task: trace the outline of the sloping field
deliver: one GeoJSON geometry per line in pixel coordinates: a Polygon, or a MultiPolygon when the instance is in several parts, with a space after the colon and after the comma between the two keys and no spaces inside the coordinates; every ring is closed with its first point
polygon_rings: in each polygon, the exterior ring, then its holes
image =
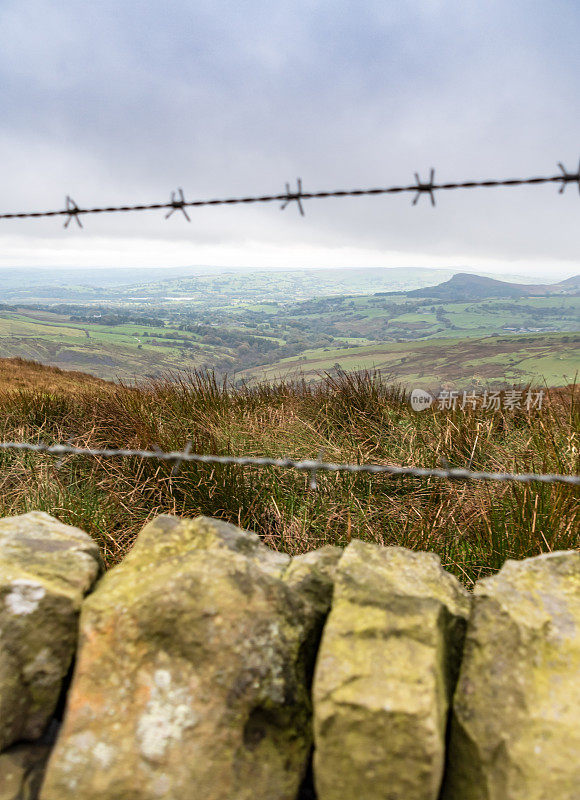
{"type": "Polygon", "coordinates": [[[107,380],[134,380],[159,375],[165,371],[199,367],[201,361],[188,352],[183,352],[170,341],[154,338],[156,331],[152,329],[150,338],[141,340],[142,326],[123,326],[111,327],[68,322],[64,316],[43,314],[44,319],[24,313],[0,312],[0,358],[21,358],[66,369],[87,372],[107,380]]]}
{"type": "Polygon", "coordinates": [[[551,386],[561,386],[569,384],[580,369],[580,334],[562,334],[558,333],[452,339],[434,339],[418,342],[386,343],[340,349],[322,349],[307,351],[300,357],[285,360],[279,363],[246,371],[240,375],[250,379],[266,380],[302,376],[312,378],[339,367],[343,370],[379,369],[401,384],[432,388],[442,384],[451,384],[458,388],[469,386],[521,383],[546,383],[551,386]]]}
{"type": "MultiPolygon", "coordinates": [[[[247,365],[267,360],[257,353],[254,361],[242,361],[244,336],[249,336],[249,342],[266,340],[268,331],[249,328],[234,341],[226,337],[235,329],[230,318],[223,317],[223,326],[215,325],[215,332],[225,338],[203,336],[183,329],[176,320],[168,320],[163,328],[134,323],[111,325],[71,320],[68,315],[34,310],[0,311],[0,357],[22,358],[65,369],[87,372],[107,380],[141,381],[169,373],[209,367],[246,379],[273,380],[299,374],[312,379],[339,366],[346,371],[378,368],[402,385],[432,388],[448,383],[455,387],[537,382],[558,386],[570,383],[580,368],[580,333],[566,330],[558,332],[498,333],[496,329],[508,319],[507,312],[495,322],[495,332],[486,325],[482,331],[471,328],[482,315],[464,313],[465,320],[461,322],[463,306],[457,303],[453,311],[446,309],[457,331],[455,338],[438,336],[408,341],[367,341],[346,337],[353,325],[368,326],[365,335],[381,337],[380,330],[371,331],[374,318],[363,316],[377,311],[364,307],[353,323],[344,321],[344,339],[311,349],[298,349],[298,355],[273,360],[270,364],[252,367],[247,365]]],[[[410,313],[388,323],[389,338],[400,333],[402,338],[428,322],[410,313]],[[394,323],[406,326],[400,332],[394,323]]],[[[271,338],[282,344],[296,332],[290,327],[271,332],[271,338]]],[[[305,348],[312,342],[320,343],[320,334],[306,329],[302,334],[305,348]]]]}

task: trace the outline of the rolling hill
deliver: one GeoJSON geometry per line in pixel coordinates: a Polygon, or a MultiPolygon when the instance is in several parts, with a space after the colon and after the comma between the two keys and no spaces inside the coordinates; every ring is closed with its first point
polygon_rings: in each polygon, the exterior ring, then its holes
{"type": "Polygon", "coordinates": [[[421,288],[405,292],[410,297],[436,298],[441,300],[458,301],[469,301],[496,298],[529,297],[574,293],[580,289],[580,276],[576,276],[555,284],[518,284],[467,273],[457,273],[448,280],[434,286],[421,288]]]}
{"type": "Polygon", "coordinates": [[[241,379],[273,381],[300,377],[315,379],[327,372],[378,369],[393,382],[405,387],[420,387],[435,391],[442,387],[461,389],[492,386],[497,387],[530,384],[564,386],[574,382],[580,366],[580,335],[546,334],[493,336],[482,338],[432,339],[425,341],[386,343],[340,349],[321,349],[306,351],[301,355],[267,366],[256,367],[239,373],[241,379]]]}

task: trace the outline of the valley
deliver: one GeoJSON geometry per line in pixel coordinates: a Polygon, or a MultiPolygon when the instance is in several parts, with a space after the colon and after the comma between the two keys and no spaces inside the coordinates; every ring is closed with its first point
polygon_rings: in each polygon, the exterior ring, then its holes
{"type": "MultiPolygon", "coordinates": [[[[209,369],[236,381],[257,381],[304,375],[311,380],[336,370],[380,369],[401,383],[432,387],[451,382],[474,386],[546,381],[555,386],[571,382],[580,362],[580,294],[576,278],[550,286],[516,285],[462,272],[431,287],[368,291],[384,285],[399,287],[404,277],[395,270],[317,271],[317,276],[307,273],[269,273],[267,283],[258,278],[262,273],[238,273],[169,279],[145,284],[88,287],[101,294],[100,300],[81,299],[88,288],[53,286],[56,296],[25,303],[14,301],[15,285],[0,287],[0,356],[24,358],[70,370],[80,370],[104,379],[137,382],[174,372],[209,369]],[[351,287],[351,294],[312,294],[333,288],[351,287]],[[388,285],[385,273],[394,273],[388,285]],[[74,293],[74,302],[65,294],[74,293]]],[[[407,282],[428,280],[435,269],[407,275],[407,282]]]]}

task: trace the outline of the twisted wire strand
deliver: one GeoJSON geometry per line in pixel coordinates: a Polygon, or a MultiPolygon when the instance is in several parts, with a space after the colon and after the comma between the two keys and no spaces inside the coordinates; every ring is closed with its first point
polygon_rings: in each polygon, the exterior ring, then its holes
{"type": "Polygon", "coordinates": [[[580,476],[559,474],[509,473],[474,471],[458,468],[441,469],[397,466],[392,465],[335,463],[312,460],[300,460],[239,456],[202,455],[189,452],[187,448],[183,451],[173,451],[95,448],[86,448],[60,444],[50,445],[25,442],[0,442],[0,450],[30,451],[58,456],[71,455],[111,458],[137,457],[145,459],[155,459],[174,463],[177,467],[183,462],[190,462],[211,464],[264,467],[275,467],[308,472],[311,474],[311,486],[315,487],[315,476],[318,471],[376,474],[386,474],[396,476],[431,477],[446,479],[455,479],[527,483],[535,482],[554,484],[580,485],[580,476]]]}
{"type": "Polygon", "coordinates": [[[65,216],[70,220],[74,217],[80,225],[79,215],[168,209],[171,211],[197,207],[277,202],[282,202],[285,206],[292,201],[296,201],[302,213],[301,200],[349,197],[371,196],[412,192],[417,194],[416,200],[423,193],[429,194],[434,205],[433,192],[449,190],[479,188],[508,187],[557,183],[561,184],[561,191],[569,183],[577,183],[580,189],[580,166],[578,173],[570,173],[560,164],[561,174],[523,178],[480,180],[472,180],[457,182],[434,183],[432,170],[430,181],[422,181],[416,174],[416,184],[360,189],[303,192],[300,179],[296,191],[291,190],[287,184],[286,192],[277,194],[186,201],[180,188],[178,200],[173,192],[171,201],[162,203],[138,204],[82,208],[78,206],[67,196],[67,207],[63,209],[43,211],[0,213],[0,219],[16,219],[65,216]]]}

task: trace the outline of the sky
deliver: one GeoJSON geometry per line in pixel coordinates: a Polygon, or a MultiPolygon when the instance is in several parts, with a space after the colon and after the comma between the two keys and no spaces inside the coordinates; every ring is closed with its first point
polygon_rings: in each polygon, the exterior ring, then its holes
{"type": "MultiPolygon", "coordinates": [[[[580,154],[580,3],[576,0],[268,0],[114,0],[51,2],[47,0],[0,0],[0,212],[63,208],[66,194],[82,205],[164,202],[181,186],[187,199],[278,193],[301,177],[305,191],[411,184],[415,171],[425,178],[433,166],[440,181],[556,175],[558,161],[575,172],[580,154]]],[[[292,203],[283,213],[278,204],[192,209],[190,224],[178,212],[166,220],[160,211],[83,217],[84,229],[64,228],[62,219],[0,220],[0,266],[146,267],[204,265],[276,268],[411,266],[453,267],[556,280],[580,273],[580,194],[573,184],[561,196],[553,185],[441,192],[433,209],[425,196],[413,207],[410,195],[305,201],[305,218],[292,203]]]]}

